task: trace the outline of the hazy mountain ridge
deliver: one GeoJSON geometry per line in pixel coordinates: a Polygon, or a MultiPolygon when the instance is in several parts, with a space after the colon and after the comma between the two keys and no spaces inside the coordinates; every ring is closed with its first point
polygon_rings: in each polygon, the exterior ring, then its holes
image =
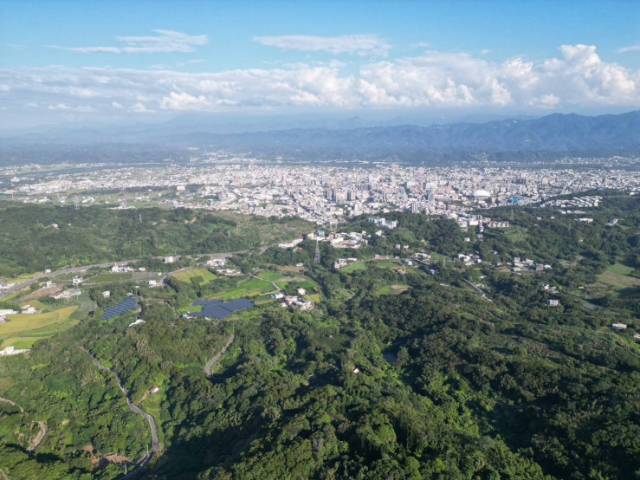
{"type": "Polygon", "coordinates": [[[580,151],[610,149],[640,149],[640,111],[619,115],[606,115],[590,117],[573,114],[554,114],[535,120],[511,120],[495,121],[481,124],[461,123],[423,127],[411,125],[363,128],[344,130],[322,129],[295,129],[226,135],[212,134],[202,132],[154,139],[160,142],[184,144],[192,143],[215,145],[228,148],[242,146],[250,148],[272,147],[276,146],[355,149],[367,153],[378,150],[393,154],[395,150],[425,150],[435,152],[485,151],[491,152],[508,151],[580,151]]]}
{"type": "MultiPolygon", "coordinates": [[[[413,125],[373,126],[354,128],[295,128],[220,134],[214,123],[204,127],[193,117],[186,116],[172,121],[153,125],[136,124],[126,131],[114,127],[77,129],[61,128],[42,133],[31,132],[20,135],[4,136],[0,150],[0,162],[5,164],[43,161],[40,154],[50,148],[55,157],[62,158],[71,154],[70,162],[107,160],[111,157],[130,163],[129,150],[133,157],[163,160],[169,157],[175,160],[190,156],[186,148],[223,149],[238,153],[250,153],[304,160],[361,158],[378,159],[392,156],[409,163],[427,161],[447,162],[466,159],[482,151],[496,158],[506,153],[510,159],[520,156],[524,159],[542,155],[552,159],[564,154],[585,156],[640,155],[640,110],[618,115],[585,116],[574,114],[552,114],[538,119],[512,119],[478,123],[466,122],[425,126],[413,125]]],[[[235,125],[228,128],[237,129],[242,125],[235,125]]],[[[361,122],[354,117],[352,124],[361,122]]]]}

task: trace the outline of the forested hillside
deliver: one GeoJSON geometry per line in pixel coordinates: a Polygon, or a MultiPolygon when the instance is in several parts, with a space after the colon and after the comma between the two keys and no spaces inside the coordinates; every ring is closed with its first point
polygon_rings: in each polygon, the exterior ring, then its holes
{"type": "Polygon", "coordinates": [[[183,209],[169,210],[152,208],[141,210],[111,210],[100,207],[82,208],[76,211],[73,207],[21,205],[7,202],[0,205],[0,277],[12,278],[21,274],[69,266],[76,266],[121,260],[130,260],[153,256],[226,252],[243,250],[271,244],[298,236],[311,229],[307,222],[297,219],[272,220],[229,214],[212,214],[208,212],[183,209]]]}
{"type": "Polygon", "coordinates": [[[321,262],[313,263],[316,241],[307,240],[295,249],[273,248],[234,256],[229,264],[243,275],[217,278],[205,283],[168,278],[163,289],[124,283],[111,288],[111,299],[101,298],[102,286],[87,291],[94,307],[76,327],[35,344],[28,357],[0,358],[0,395],[24,407],[24,412],[0,402],[0,468],[12,479],[116,479],[143,457],[150,441],[147,423],[129,411],[112,375],[95,367],[84,348],[121,377],[135,404],[156,418],[161,448],[140,478],[220,480],[237,479],[627,479],[640,478],[640,341],[633,338],[640,330],[640,198],[610,193],[592,213],[593,223],[584,223],[552,209],[529,207],[481,212],[494,218],[514,218],[508,230],[463,231],[452,221],[405,213],[387,214],[400,225],[376,237],[377,228],[362,218],[353,219],[343,230],[370,232],[369,244],[357,250],[335,249],[321,242],[321,262]],[[181,317],[194,300],[245,296],[250,296],[257,306],[221,321],[181,317]],[[307,312],[281,305],[270,297],[271,290],[294,294],[302,285],[315,307],[307,312]],[[133,291],[141,301],[141,311],[102,321],[101,312],[133,291]],[[47,435],[33,455],[26,451],[36,431],[29,428],[33,420],[46,421],[47,435]],[[516,257],[527,258],[551,268],[515,272],[507,265],[516,257]],[[207,377],[204,364],[229,345],[207,377]],[[477,256],[481,261],[470,265],[456,259],[459,253],[477,256]],[[352,257],[349,267],[335,269],[335,260],[352,257]],[[430,253],[430,262],[416,263],[414,253],[430,253]],[[114,451],[127,458],[119,462],[106,459],[114,451]],[[627,330],[614,332],[611,323],[625,323],[627,330]],[[138,317],[147,323],[129,326],[138,317]]]}

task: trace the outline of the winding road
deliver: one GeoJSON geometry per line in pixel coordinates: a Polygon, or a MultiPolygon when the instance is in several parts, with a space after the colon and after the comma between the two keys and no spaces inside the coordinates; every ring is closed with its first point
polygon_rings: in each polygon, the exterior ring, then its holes
{"type": "Polygon", "coordinates": [[[39,425],[40,430],[37,436],[33,439],[31,444],[27,450],[30,454],[38,447],[46,435],[47,430],[46,427],[46,422],[42,421],[34,421],[39,425]]]}
{"type": "Polygon", "coordinates": [[[129,410],[134,413],[143,416],[147,421],[150,428],[152,440],[152,446],[147,455],[137,463],[138,469],[121,478],[125,479],[132,478],[138,475],[146,465],[150,462],[153,457],[159,450],[159,442],[157,432],[157,428],[153,416],[145,412],[138,407],[131,401],[129,392],[125,387],[119,375],[103,364],[87,350],[83,347],[79,347],[90,356],[96,366],[101,370],[107,371],[115,377],[119,387],[125,396],[129,410]]]}
{"type": "Polygon", "coordinates": [[[19,408],[20,412],[24,414],[25,412],[24,408],[12,401],[3,397],[0,397],[0,402],[9,404],[15,407],[19,408]]]}
{"type": "MultiPolygon", "coordinates": [[[[30,445],[27,449],[27,452],[33,453],[40,444],[46,435],[47,430],[45,421],[35,421],[31,423],[37,423],[39,427],[39,432],[36,436],[32,441],[30,445]]],[[[0,402],[8,404],[18,408],[23,415],[25,412],[24,408],[12,401],[4,397],[0,397],[0,402]]]]}
{"type": "Polygon", "coordinates": [[[216,363],[232,344],[235,338],[235,334],[232,334],[225,346],[213,357],[208,361],[204,368],[204,371],[207,376],[211,376],[211,370],[214,364],[216,363]]]}

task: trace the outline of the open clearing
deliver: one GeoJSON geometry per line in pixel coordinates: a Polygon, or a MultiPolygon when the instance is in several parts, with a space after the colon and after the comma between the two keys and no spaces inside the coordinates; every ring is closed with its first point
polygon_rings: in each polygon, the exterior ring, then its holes
{"type": "Polygon", "coordinates": [[[633,271],[635,269],[632,267],[630,267],[617,262],[615,264],[608,267],[608,271],[610,271],[616,274],[621,275],[627,275],[633,271]]]}
{"type": "Polygon", "coordinates": [[[172,275],[175,279],[187,283],[191,283],[197,285],[203,286],[208,284],[217,278],[216,276],[208,270],[204,268],[196,268],[198,269],[185,270],[172,275]]]}
{"type": "Polygon", "coordinates": [[[365,270],[368,266],[363,262],[355,262],[351,264],[340,269],[342,272],[346,273],[350,273],[361,270],[365,270]]]}
{"type": "Polygon", "coordinates": [[[384,286],[380,288],[376,291],[376,295],[397,295],[407,290],[410,288],[406,285],[394,284],[396,285],[390,285],[384,286]]]}
{"type": "Polygon", "coordinates": [[[598,276],[598,282],[608,285],[616,289],[620,289],[631,288],[640,286],[640,279],[634,277],[618,274],[610,270],[608,270],[598,276]]]}
{"type": "Polygon", "coordinates": [[[251,278],[251,279],[241,284],[226,292],[216,295],[217,298],[224,299],[236,299],[244,297],[253,297],[273,291],[274,287],[270,282],[256,278],[251,278]]]}
{"type": "Polygon", "coordinates": [[[23,348],[31,345],[39,339],[53,335],[65,327],[74,311],[79,307],[77,306],[69,306],[46,313],[27,315],[21,314],[9,315],[9,322],[0,325],[0,340],[2,340],[2,348],[12,345],[18,348],[23,348]]]}
{"type": "Polygon", "coordinates": [[[257,276],[262,279],[268,281],[272,282],[281,279],[284,275],[276,272],[264,271],[260,272],[257,276]]]}
{"type": "Polygon", "coordinates": [[[114,283],[126,280],[132,280],[132,273],[127,272],[125,273],[102,273],[98,275],[87,280],[87,282],[92,284],[97,283],[114,283]]]}

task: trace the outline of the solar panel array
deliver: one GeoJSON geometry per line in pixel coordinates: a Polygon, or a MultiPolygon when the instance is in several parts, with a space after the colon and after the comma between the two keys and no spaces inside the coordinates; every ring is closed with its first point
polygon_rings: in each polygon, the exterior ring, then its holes
{"type": "Polygon", "coordinates": [[[127,312],[135,310],[137,307],[137,301],[135,297],[129,297],[113,306],[106,309],[102,315],[102,319],[109,319],[114,318],[127,312]]]}
{"type": "Polygon", "coordinates": [[[245,298],[226,303],[217,300],[211,301],[198,301],[194,302],[194,305],[202,305],[204,309],[200,312],[189,313],[190,316],[201,317],[206,317],[218,319],[224,319],[238,311],[246,309],[253,308],[254,304],[249,300],[245,298]]]}

